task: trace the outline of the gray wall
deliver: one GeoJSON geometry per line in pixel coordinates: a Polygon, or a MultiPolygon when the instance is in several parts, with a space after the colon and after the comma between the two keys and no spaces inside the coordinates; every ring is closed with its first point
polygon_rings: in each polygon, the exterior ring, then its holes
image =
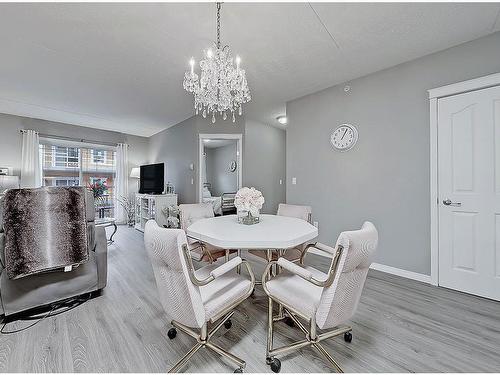
{"type": "MultiPolygon", "coordinates": [[[[148,155],[147,151],[149,142],[148,138],[128,135],[122,133],[102,130],[42,120],[23,117],[4,114],[0,114],[0,166],[10,166],[14,168],[14,174],[20,176],[22,137],[20,131],[22,129],[31,129],[46,134],[82,139],[100,141],[114,143],[126,143],[130,145],[129,150],[129,170],[133,167],[148,163],[148,155]]],[[[137,180],[129,179],[129,185],[131,194],[137,191],[137,180]]]]}
{"type": "Polygon", "coordinates": [[[285,152],[286,144],[285,131],[256,121],[247,120],[244,140],[245,150],[243,157],[243,186],[254,187],[262,192],[265,199],[265,203],[262,211],[265,213],[276,213],[278,204],[286,201],[285,176],[285,152]],[[278,184],[281,178],[282,184],[278,184]]]}
{"type": "Polygon", "coordinates": [[[167,162],[167,179],[175,185],[178,194],[180,203],[192,203],[197,201],[197,189],[199,168],[198,163],[198,135],[202,133],[209,134],[236,133],[243,134],[243,170],[243,186],[253,186],[262,191],[266,201],[262,212],[275,214],[278,204],[285,201],[286,192],[285,187],[285,131],[271,126],[239,117],[234,125],[231,121],[218,121],[214,124],[200,116],[194,116],[182,122],[151,137],[150,146],[150,158],[152,162],[167,162]],[[195,171],[189,171],[189,163],[195,164],[195,171]],[[280,178],[283,183],[279,184],[280,178]]]}
{"type": "Polygon", "coordinates": [[[333,244],[339,232],[360,227],[364,220],[373,220],[379,231],[380,241],[376,262],[399,268],[430,275],[430,258],[429,115],[428,89],[485,75],[500,72],[500,32],[486,37],[351,81],[351,92],[345,93],[342,84],[287,103],[288,124],[286,145],[287,179],[287,202],[312,205],[314,220],[319,221],[320,241],[333,244]],[[329,136],[336,126],[345,122],[352,123],[359,128],[359,140],[354,149],[345,153],[334,152],[329,142],[329,136]],[[291,177],[297,177],[297,185],[291,185],[291,177]]]}
{"type": "Polygon", "coordinates": [[[155,163],[164,162],[167,164],[167,180],[174,184],[179,203],[192,203],[197,202],[198,182],[198,175],[199,171],[198,160],[198,144],[199,134],[234,133],[245,134],[245,118],[237,116],[236,122],[232,123],[229,119],[225,121],[218,119],[216,123],[212,124],[210,119],[199,116],[193,116],[182,122],[150,137],[150,160],[155,163]],[[192,162],[194,166],[194,171],[188,168],[192,162]]]}
{"type": "Polygon", "coordinates": [[[211,194],[214,196],[220,196],[224,193],[236,192],[238,188],[238,165],[236,170],[232,173],[229,169],[231,161],[237,160],[237,142],[235,141],[230,144],[225,146],[214,148],[205,148],[207,169],[207,176],[206,181],[211,183],[211,194]]]}
{"type": "Polygon", "coordinates": [[[190,164],[196,162],[198,146],[196,126],[196,119],[192,117],[151,137],[150,138],[150,160],[154,163],[158,163],[162,162],[166,163],[166,180],[174,184],[179,203],[192,203],[196,201],[196,186],[195,188],[196,176],[195,172],[189,169],[190,164]]]}

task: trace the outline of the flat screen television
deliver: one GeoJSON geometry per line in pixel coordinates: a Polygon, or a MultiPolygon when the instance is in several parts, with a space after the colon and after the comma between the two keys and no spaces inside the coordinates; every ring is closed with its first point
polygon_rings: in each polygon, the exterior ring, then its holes
{"type": "Polygon", "coordinates": [[[164,177],[165,172],[164,163],[159,163],[157,164],[144,165],[140,166],[140,184],[139,193],[148,194],[162,194],[164,190],[164,177]]]}

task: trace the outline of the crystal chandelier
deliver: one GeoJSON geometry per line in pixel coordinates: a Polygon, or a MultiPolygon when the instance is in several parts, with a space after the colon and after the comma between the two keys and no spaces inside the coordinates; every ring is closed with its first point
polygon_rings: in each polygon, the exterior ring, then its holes
{"type": "Polygon", "coordinates": [[[232,116],[232,121],[235,122],[235,112],[242,116],[242,104],[250,101],[251,98],[245,74],[245,70],[240,68],[241,59],[238,55],[234,60],[236,67],[234,67],[230,49],[228,45],[221,47],[220,36],[220,17],[221,3],[217,2],[217,26],[216,41],[210,49],[204,51],[204,59],[200,61],[200,77],[194,72],[195,62],[192,57],[190,61],[190,69],[184,74],[183,88],[194,95],[194,106],[196,115],[201,112],[204,119],[208,115],[212,114],[212,123],[215,123],[217,114],[226,120],[229,111],[232,116]]]}

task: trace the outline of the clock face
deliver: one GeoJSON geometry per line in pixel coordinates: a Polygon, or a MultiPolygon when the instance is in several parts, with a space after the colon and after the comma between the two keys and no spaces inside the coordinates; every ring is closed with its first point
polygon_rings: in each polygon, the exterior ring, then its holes
{"type": "Polygon", "coordinates": [[[333,131],[330,138],[331,143],[334,148],[340,151],[346,151],[352,148],[356,143],[358,139],[358,133],[357,129],[353,125],[347,124],[342,124],[333,131]]]}

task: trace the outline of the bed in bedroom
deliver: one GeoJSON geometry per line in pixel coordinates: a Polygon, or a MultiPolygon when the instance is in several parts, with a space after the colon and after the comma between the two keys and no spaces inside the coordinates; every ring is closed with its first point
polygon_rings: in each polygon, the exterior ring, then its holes
{"type": "Polygon", "coordinates": [[[222,215],[222,196],[212,196],[211,191],[210,192],[211,185],[207,183],[205,183],[203,189],[203,193],[202,200],[203,198],[203,203],[211,203],[213,207],[214,213],[216,215],[222,215]]]}
{"type": "Polygon", "coordinates": [[[223,193],[222,196],[212,196],[211,191],[211,183],[205,183],[203,187],[203,194],[202,199],[203,203],[211,203],[213,207],[214,213],[216,215],[234,214],[236,210],[234,204],[234,200],[235,192],[223,193]]]}

